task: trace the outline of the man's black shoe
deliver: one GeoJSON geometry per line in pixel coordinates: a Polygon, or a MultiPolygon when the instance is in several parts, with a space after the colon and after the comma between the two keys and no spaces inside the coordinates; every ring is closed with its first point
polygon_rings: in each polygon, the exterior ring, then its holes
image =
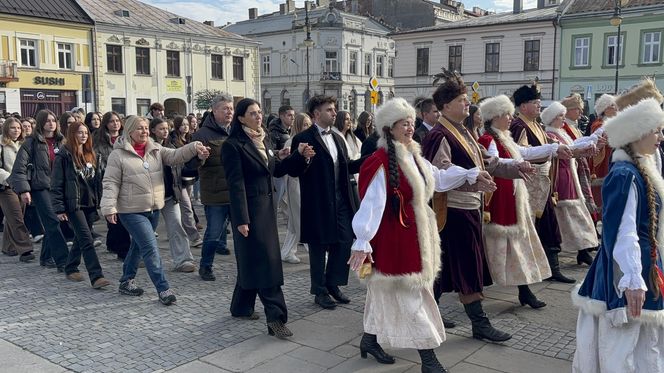
{"type": "Polygon", "coordinates": [[[199,275],[203,281],[215,281],[216,279],[215,275],[214,275],[211,267],[203,266],[202,265],[199,269],[199,275]]]}
{"type": "Polygon", "coordinates": [[[226,248],[219,248],[221,249],[216,249],[216,253],[220,255],[230,255],[230,250],[226,248]]]}
{"type": "Polygon", "coordinates": [[[448,329],[454,328],[456,325],[457,324],[452,321],[443,317],[443,323],[445,328],[448,329]]]}
{"type": "Polygon", "coordinates": [[[346,304],[350,303],[350,299],[342,293],[340,289],[336,286],[335,287],[329,288],[328,287],[328,291],[331,297],[335,299],[338,303],[346,304]]]}
{"type": "Polygon", "coordinates": [[[315,296],[315,303],[325,309],[335,309],[336,307],[336,303],[332,300],[328,294],[320,294],[315,296]]]}
{"type": "Polygon", "coordinates": [[[26,263],[31,261],[35,259],[35,257],[31,250],[30,252],[27,252],[21,255],[19,259],[20,261],[26,263]]]}
{"type": "Polygon", "coordinates": [[[53,258],[50,258],[44,261],[40,261],[40,265],[47,268],[56,268],[57,266],[53,258]]]}

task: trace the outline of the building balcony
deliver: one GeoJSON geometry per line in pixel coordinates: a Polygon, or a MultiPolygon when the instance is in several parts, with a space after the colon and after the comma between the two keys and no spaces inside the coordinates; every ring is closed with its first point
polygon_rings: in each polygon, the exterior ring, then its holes
{"type": "Polygon", "coordinates": [[[342,79],[341,74],[341,72],[323,72],[322,71],[320,80],[323,81],[339,81],[339,83],[342,79]]]}
{"type": "Polygon", "coordinates": [[[18,81],[17,66],[17,62],[13,61],[4,60],[0,60],[0,83],[5,83],[14,81],[18,81]]]}

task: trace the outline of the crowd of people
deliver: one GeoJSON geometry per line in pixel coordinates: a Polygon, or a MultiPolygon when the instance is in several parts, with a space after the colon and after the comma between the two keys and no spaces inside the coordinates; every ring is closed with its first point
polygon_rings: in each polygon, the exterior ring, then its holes
{"type": "Polygon", "coordinates": [[[528,286],[542,281],[577,282],[560,271],[559,252],[575,253],[577,264],[591,266],[586,279],[573,293],[574,304],[580,307],[575,371],[664,371],[660,349],[652,347],[664,340],[662,249],[664,238],[661,202],[664,197],[662,96],[649,79],[619,97],[604,95],[596,100],[594,120],[583,123],[584,100],[576,93],[542,109],[538,85],[523,85],[510,96],[497,95],[470,106],[466,85],[458,73],[448,71],[431,97],[419,98],[412,105],[400,98],[389,99],[375,113],[363,112],[355,119],[350,112],[338,111],[335,98],[318,94],[308,100],[306,112],[298,113],[288,105],[279,108],[278,115],[266,121],[260,103],[248,97],[236,103],[229,93],[216,96],[206,114],[164,118],[164,106],[155,102],[146,116],[68,112],[59,117],[44,108],[32,118],[10,117],[3,122],[0,140],[0,206],[4,214],[3,253],[28,263],[36,259],[34,244],[40,241],[39,265],[55,268],[73,282],[86,280],[79,268],[82,256],[92,288],[109,287],[95,249],[102,237],[93,230],[97,220],[106,220],[106,248],[124,262],[118,292],[135,297],[145,293],[134,278],[142,262],[163,305],[176,303],[176,296],[167,279],[156,240],[160,214],[165,221],[174,271],[197,272],[203,281],[215,281],[214,254],[228,255],[227,234],[231,231],[238,272],[230,306],[231,316],[257,321],[256,296],[263,305],[268,333],[279,338],[290,338],[282,263],[299,263],[298,250],[308,250],[311,294],[316,305],[331,310],[352,300],[342,292],[352,269],[367,286],[361,356],[371,355],[383,365],[396,362],[381,346],[418,349],[424,372],[447,372],[432,350],[445,341],[445,329],[456,325],[442,316],[438,306],[442,293],[456,292],[472,326],[473,337],[499,343],[512,337],[493,326],[483,308],[484,288],[493,284],[516,287],[519,303],[537,309],[547,306],[528,286]],[[277,228],[278,212],[287,220],[287,237],[280,245],[277,228]],[[194,205],[202,203],[207,225],[203,234],[194,205]],[[190,248],[201,246],[198,266],[190,248]]]}

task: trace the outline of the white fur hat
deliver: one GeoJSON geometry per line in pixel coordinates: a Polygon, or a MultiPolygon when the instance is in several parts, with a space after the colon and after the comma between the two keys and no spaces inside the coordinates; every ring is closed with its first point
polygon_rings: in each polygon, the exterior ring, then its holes
{"type": "Polygon", "coordinates": [[[598,115],[602,115],[606,109],[610,107],[611,105],[615,105],[616,104],[616,100],[615,96],[607,94],[604,94],[596,100],[594,107],[595,113],[598,115]]]}
{"type": "Polygon", "coordinates": [[[383,127],[392,128],[393,124],[400,120],[408,118],[415,119],[416,115],[415,110],[405,99],[396,97],[387,101],[376,110],[375,117],[375,121],[376,129],[382,138],[384,135],[383,127]]]}
{"type": "Polygon", "coordinates": [[[541,112],[540,116],[542,123],[546,126],[550,125],[557,116],[561,114],[566,115],[567,108],[562,104],[560,102],[554,101],[545,109],[541,112]]]}
{"type": "Polygon", "coordinates": [[[626,108],[618,113],[615,117],[608,119],[604,125],[605,131],[608,137],[609,145],[614,148],[620,148],[626,145],[639,140],[652,131],[659,128],[664,125],[664,111],[660,108],[660,104],[655,98],[650,98],[641,101],[637,104],[626,108]]]}
{"type": "Polygon", "coordinates": [[[503,115],[508,113],[510,114],[514,114],[515,108],[510,99],[505,95],[497,95],[499,96],[492,97],[485,100],[480,103],[480,110],[484,121],[489,121],[495,118],[503,115]]]}

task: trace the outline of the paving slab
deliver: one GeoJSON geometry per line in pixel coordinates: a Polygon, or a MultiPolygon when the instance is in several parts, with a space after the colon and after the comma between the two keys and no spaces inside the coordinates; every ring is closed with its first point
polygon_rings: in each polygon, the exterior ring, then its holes
{"type": "Polygon", "coordinates": [[[185,364],[167,372],[174,373],[230,373],[230,371],[222,369],[213,365],[198,360],[185,364]]]}
{"type": "MultiPolygon", "coordinates": [[[[361,335],[362,329],[349,330],[343,326],[335,325],[323,325],[304,319],[302,319],[289,324],[289,327],[294,335],[289,339],[304,346],[308,346],[325,351],[330,351],[339,346],[345,344],[361,335]]],[[[337,311],[326,311],[325,312],[333,313],[337,311]]]]}
{"type": "Polygon", "coordinates": [[[313,348],[307,346],[303,346],[288,353],[287,355],[295,358],[301,360],[321,366],[325,368],[330,368],[335,366],[345,361],[346,359],[335,354],[328,352],[323,351],[313,348]]]}
{"type": "MultiPolygon", "coordinates": [[[[447,367],[455,365],[483,347],[486,343],[474,339],[457,336],[448,333],[446,341],[441,344],[435,351],[440,362],[447,367]]],[[[386,352],[393,355],[398,359],[404,359],[419,365],[421,361],[417,350],[413,349],[395,349],[385,348],[386,352]]]]}
{"type": "Polygon", "coordinates": [[[5,372],[20,373],[31,373],[35,372],[54,373],[68,372],[70,371],[19,347],[6,341],[0,339],[0,356],[2,356],[1,370],[5,372]]]}
{"type": "Polygon", "coordinates": [[[283,355],[272,359],[271,359],[262,364],[247,371],[247,373],[274,373],[278,372],[299,373],[318,373],[327,371],[327,368],[321,366],[307,361],[301,360],[287,355],[283,355]]]}
{"type": "Polygon", "coordinates": [[[270,336],[260,335],[204,357],[199,360],[232,372],[244,372],[258,365],[275,358],[283,354],[296,349],[300,346],[290,341],[280,340],[270,336]]]}
{"type": "Polygon", "coordinates": [[[511,373],[530,373],[534,372],[541,373],[552,373],[569,372],[571,369],[571,362],[559,359],[544,356],[497,345],[487,344],[467,358],[466,362],[488,368],[511,373]]]}
{"type": "Polygon", "coordinates": [[[414,363],[404,360],[398,360],[393,364],[381,364],[371,357],[365,359],[359,358],[350,359],[339,365],[329,370],[328,373],[347,373],[351,372],[360,373],[400,373],[408,370],[415,366],[414,363]]]}

